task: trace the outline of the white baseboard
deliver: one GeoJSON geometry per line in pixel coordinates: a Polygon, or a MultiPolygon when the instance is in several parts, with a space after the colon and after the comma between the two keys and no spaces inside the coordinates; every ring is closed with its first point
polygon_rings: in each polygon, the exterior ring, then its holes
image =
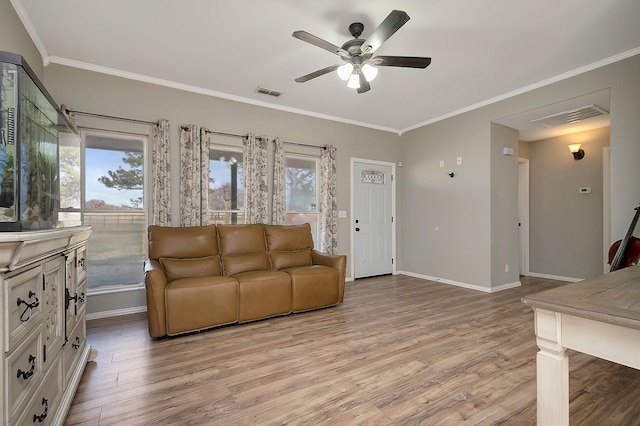
{"type": "Polygon", "coordinates": [[[87,320],[91,320],[112,317],[127,315],[138,313],[146,312],[146,306],[139,306],[137,307],[133,307],[127,308],[108,311],[104,311],[93,313],[89,313],[85,316],[87,320]]]}
{"type": "Polygon", "coordinates": [[[482,286],[475,285],[456,281],[443,278],[436,277],[404,271],[398,271],[398,274],[400,274],[432,281],[456,286],[474,290],[479,291],[486,293],[492,293],[520,286],[521,282],[519,281],[511,283],[504,284],[496,287],[489,288],[482,286]]]}
{"type": "Polygon", "coordinates": [[[517,282],[508,283],[497,286],[491,288],[490,292],[493,293],[513,288],[520,287],[521,285],[521,281],[515,281],[517,282]]]}
{"type": "Polygon", "coordinates": [[[533,272],[529,272],[526,276],[556,280],[570,282],[578,282],[584,280],[583,278],[577,278],[560,276],[554,275],[537,273],[533,272]]]}

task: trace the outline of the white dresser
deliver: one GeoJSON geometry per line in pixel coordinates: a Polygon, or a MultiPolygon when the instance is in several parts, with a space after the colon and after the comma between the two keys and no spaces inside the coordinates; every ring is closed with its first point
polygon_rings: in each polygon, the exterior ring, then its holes
{"type": "Polygon", "coordinates": [[[0,399],[0,424],[11,425],[59,425],[63,423],[84,370],[91,348],[86,343],[86,243],[91,233],[91,226],[79,226],[67,228],[37,231],[0,233],[0,268],[2,323],[0,329],[2,345],[2,359],[0,399]]]}

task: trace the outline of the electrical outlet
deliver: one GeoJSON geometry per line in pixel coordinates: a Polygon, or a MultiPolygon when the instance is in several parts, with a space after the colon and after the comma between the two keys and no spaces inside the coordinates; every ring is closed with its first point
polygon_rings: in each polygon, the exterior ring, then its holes
{"type": "Polygon", "coordinates": [[[347,212],[345,211],[338,211],[338,218],[346,218],[347,216],[347,212]]]}
{"type": "Polygon", "coordinates": [[[444,160],[440,160],[439,165],[440,168],[444,168],[445,167],[445,163],[444,160]]]}
{"type": "Polygon", "coordinates": [[[462,165],[463,161],[461,156],[459,157],[457,157],[456,162],[457,165],[462,165]]]}
{"type": "Polygon", "coordinates": [[[505,273],[508,273],[509,271],[509,264],[505,264],[505,273]]]}

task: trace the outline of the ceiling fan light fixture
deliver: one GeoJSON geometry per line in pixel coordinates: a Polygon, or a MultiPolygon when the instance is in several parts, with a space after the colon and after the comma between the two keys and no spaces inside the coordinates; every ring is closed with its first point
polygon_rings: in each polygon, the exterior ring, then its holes
{"type": "Polygon", "coordinates": [[[350,63],[345,63],[337,68],[337,73],[340,79],[345,81],[349,80],[350,77],[353,71],[353,65],[350,63]]]}
{"type": "Polygon", "coordinates": [[[360,81],[359,74],[354,72],[355,73],[352,73],[347,84],[347,87],[354,89],[359,89],[360,87],[360,81]]]}
{"type": "Polygon", "coordinates": [[[378,69],[370,64],[364,64],[362,67],[362,72],[367,82],[369,82],[373,81],[376,77],[378,73],[378,69]]]}

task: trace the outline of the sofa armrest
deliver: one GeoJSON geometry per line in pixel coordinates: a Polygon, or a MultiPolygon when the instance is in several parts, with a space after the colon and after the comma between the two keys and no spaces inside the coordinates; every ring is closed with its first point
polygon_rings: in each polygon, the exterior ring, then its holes
{"type": "Polygon", "coordinates": [[[154,259],[146,259],[144,267],[146,295],[148,319],[149,333],[151,337],[160,337],[167,334],[166,325],[165,296],[165,289],[167,285],[167,280],[163,269],[159,261],[154,259]]]}
{"type": "Polygon", "coordinates": [[[315,250],[312,250],[312,261],[314,265],[322,265],[332,267],[338,270],[339,284],[339,302],[342,303],[344,298],[344,293],[346,270],[346,266],[347,260],[346,255],[332,255],[321,253],[315,250]]]}

